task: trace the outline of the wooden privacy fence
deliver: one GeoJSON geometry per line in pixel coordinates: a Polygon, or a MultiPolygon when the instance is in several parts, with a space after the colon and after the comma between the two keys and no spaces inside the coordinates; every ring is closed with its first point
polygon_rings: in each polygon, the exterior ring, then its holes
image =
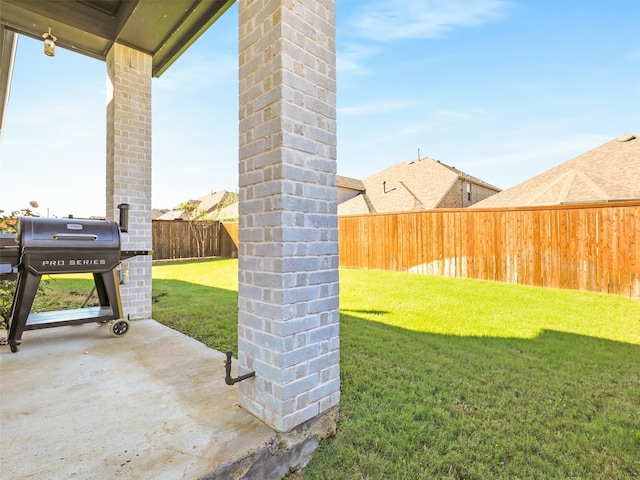
{"type": "Polygon", "coordinates": [[[238,258],[239,232],[239,223],[220,223],[219,236],[219,256],[226,258],[238,258]]]}
{"type": "Polygon", "coordinates": [[[192,258],[198,257],[198,236],[202,241],[201,248],[203,257],[218,256],[228,258],[237,258],[238,240],[238,223],[209,222],[205,223],[194,222],[196,230],[195,232],[190,221],[174,221],[152,220],[152,228],[153,259],[169,259],[192,258]]]}
{"type": "Polygon", "coordinates": [[[640,299],[640,201],[628,202],[499,209],[490,210],[474,209],[436,210],[390,214],[339,217],[340,266],[347,267],[399,271],[499,281],[509,283],[611,293],[640,299]]]}

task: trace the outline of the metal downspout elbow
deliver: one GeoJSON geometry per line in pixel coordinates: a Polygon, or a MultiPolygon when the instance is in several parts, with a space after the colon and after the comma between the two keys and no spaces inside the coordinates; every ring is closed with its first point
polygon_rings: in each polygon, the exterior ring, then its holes
{"type": "Polygon", "coordinates": [[[226,369],[225,383],[230,386],[234,385],[236,383],[251,377],[255,376],[255,371],[233,378],[231,377],[232,359],[232,351],[227,349],[226,354],[225,371],[226,369]]]}

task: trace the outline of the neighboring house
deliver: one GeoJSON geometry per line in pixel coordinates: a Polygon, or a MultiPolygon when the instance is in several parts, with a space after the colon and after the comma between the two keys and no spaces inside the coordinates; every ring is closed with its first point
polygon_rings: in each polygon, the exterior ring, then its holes
{"type": "Polygon", "coordinates": [[[340,204],[352,198],[365,191],[364,183],[360,180],[347,177],[336,175],[337,191],[337,203],[340,204]]]}
{"type": "Polygon", "coordinates": [[[152,220],[154,220],[158,219],[163,215],[170,211],[169,209],[152,209],[152,220]]]}
{"type": "Polygon", "coordinates": [[[239,217],[239,202],[237,201],[232,204],[226,206],[220,209],[216,209],[208,215],[207,214],[207,219],[210,219],[222,222],[227,221],[238,221],[239,217]]]}
{"type": "Polygon", "coordinates": [[[364,190],[347,200],[338,204],[338,215],[393,212],[443,208],[465,208],[499,192],[499,188],[467,174],[455,168],[430,158],[426,157],[420,159],[396,164],[363,180],[364,190]]]}
{"type": "MultiPolygon", "coordinates": [[[[181,210],[177,206],[167,211],[155,220],[188,220],[187,214],[181,210]]],[[[192,200],[195,201],[197,200],[192,200]]]]}
{"type": "MultiPolygon", "coordinates": [[[[200,211],[206,212],[205,219],[218,218],[219,214],[222,209],[219,205],[230,206],[230,202],[233,202],[237,204],[237,194],[224,190],[217,192],[213,192],[195,200],[188,200],[191,202],[195,203],[200,211]]],[[[177,206],[172,209],[167,211],[156,219],[159,220],[189,220],[189,217],[187,213],[180,209],[180,206],[177,206]]],[[[232,218],[238,218],[237,214],[232,218]]]]}
{"type": "Polygon", "coordinates": [[[625,134],[517,185],[474,205],[474,208],[488,208],[545,205],[555,205],[565,203],[583,203],[640,199],[640,141],[635,135],[625,134]]]}

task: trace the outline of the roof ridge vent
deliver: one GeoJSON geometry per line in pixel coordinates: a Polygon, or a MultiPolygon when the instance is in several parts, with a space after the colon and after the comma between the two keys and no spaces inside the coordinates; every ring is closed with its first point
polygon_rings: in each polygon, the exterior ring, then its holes
{"type": "Polygon", "coordinates": [[[621,142],[625,142],[633,140],[636,138],[635,135],[631,134],[623,134],[617,138],[617,141],[621,142]]]}

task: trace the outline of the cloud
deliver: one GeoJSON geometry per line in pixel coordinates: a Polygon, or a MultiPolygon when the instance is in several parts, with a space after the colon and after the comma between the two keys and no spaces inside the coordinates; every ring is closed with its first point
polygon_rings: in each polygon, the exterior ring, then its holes
{"type": "Polygon", "coordinates": [[[360,15],[351,20],[356,33],[363,37],[373,40],[386,41],[404,39],[421,39],[441,37],[455,28],[475,26],[495,21],[505,16],[510,3],[506,0],[398,0],[377,0],[362,7],[360,15]]]}
{"type": "Polygon", "coordinates": [[[417,107],[416,102],[412,102],[400,100],[383,100],[379,101],[375,101],[352,106],[339,108],[337,113],[344,115],[365,115],[387,113],[394,111],[404,110],[417,107]]]}
{"type": "Polygon", "coordinates": [[[337,52],[337,69],[340,75],[348,73],[355,74],[367,74],[371,73],[370,69],[363,65],[366,61],[366,60],[375,55],[379,50],[367,45],[347,44],[337,52]]]}
{"type": "MultiPolygon", "coordinates": [[[[407,99],[397,99],[387,98],[344,107],[339,107],[337,112],[341,115],[363,115],[380,114],[411,110],[421,118],[426,118],[430,130],[432,125],[438,125],[445,122],[449,123],[453,122],[470,120],[485,114],[484,110],[476,108],[470,108],[463,111],[446,109],[439,109],[434,111],[428,110],[424,99],[417,98],[407,99]]],[[[425,128],[419,127],[414,127],[405,130],[415,134],[415,131],[425,130],[425,128]]]]}
{"type": "MultiPolygon", "coordinates": [[[[433,132],[441,132],[447,130],[466,129],[465,125],[482,117],[483,111],[471,109],[466,111],[440,110],[422,115],[409,115],[392,117],[396,120],[390,121],[384,131],[379,131],[374,135],[362,135],[359,142],[350,141],[351,144],[367,145],[368,147],[385,145],[395,149],[399,145],[404,145],[408,142],[420,143],[425,135],[434,135],[433,132]]],[[[393,102],[380,102],[378,103],[364,104],[354,108],[354,112],[365,115],[377,108],[381,112],[385,107],[390,114],[395,105],[397,111],[402,108],[406,110],[417,105],[404,104],[399,101],[396,106],[393,102]]],[[[418,105],[418,111],[424,108],[418,105]]]]}
{"type": "Polygon", "coordinates": [[[436,119],[441,121],[458,120],[463,120],[472,119],[476,117],[480,114],[485,113],[479,109],[473,109],[463,112],[459,111],[447,110],[439,110],[435,112],[436,119]]]}

